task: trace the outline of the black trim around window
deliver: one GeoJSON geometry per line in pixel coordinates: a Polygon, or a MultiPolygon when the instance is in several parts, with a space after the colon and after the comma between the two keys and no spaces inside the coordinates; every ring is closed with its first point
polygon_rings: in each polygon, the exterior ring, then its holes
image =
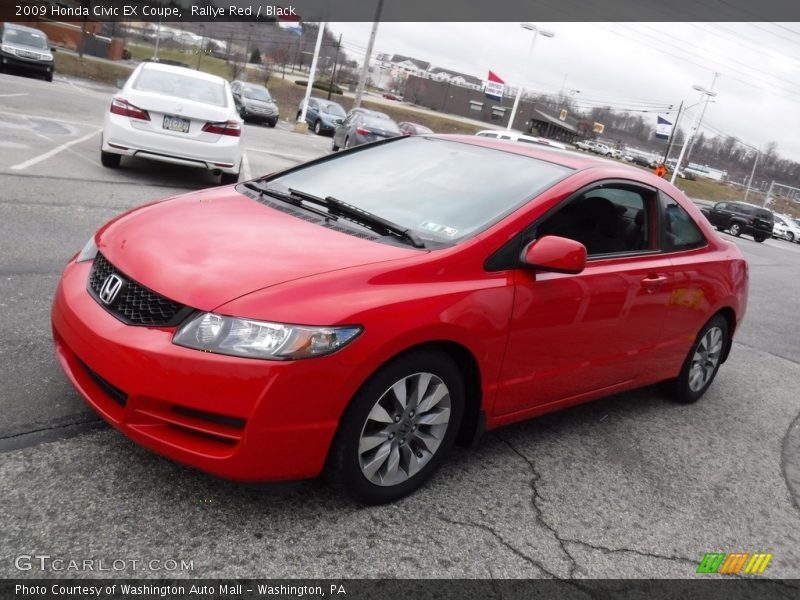
{"type": "Polygon", "coordinates": [[[655,247],[646,250],[630,251],[600,254],[587,257],[587,262],[592,262],[612,259],[654,255],[662,253],[664,234],[663,211],[659,197],[660,190],[652,186],[632,180],[622,179],[608,179],[591,183],[575,191],[542,215],[489,257],[484,264],[484,269],[489,272],[493,272],[521,268],[530,268],[522,265],[520,259],[523,249],[537,238],[537,229],[539,225],[571,202],[590,191],[607,187],[626,189],[640,193],[646,198],[650,197],[651,205],[648,212],[648,218],[656,214],[656,224],[652,234],[654,240],[650,244],[655,247]]]}

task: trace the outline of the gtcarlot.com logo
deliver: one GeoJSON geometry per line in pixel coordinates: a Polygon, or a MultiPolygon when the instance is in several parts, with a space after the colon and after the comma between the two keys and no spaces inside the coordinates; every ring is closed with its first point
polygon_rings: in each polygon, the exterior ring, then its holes
{"type": "Polygon", "coordinates": [[[194,570],[193,560],[162,558],[149,559],[127,558],[100,559],[94,558],[71,558],[55,557],[45,554],[23,554],[17,556],[14,563],[17,570],[22,571],[71,572],[103,572],[126,571],[150,571],[169,572],[190,571],[194,570]]]}

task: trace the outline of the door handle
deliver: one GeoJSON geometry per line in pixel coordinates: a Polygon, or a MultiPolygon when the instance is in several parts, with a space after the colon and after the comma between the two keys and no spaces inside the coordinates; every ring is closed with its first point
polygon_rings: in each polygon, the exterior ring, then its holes
{"type": "Polygon", "coordinates": [[[653,291],[663,285],[668,281],[668,277],[664,275],[649,275],[641,281],[642,286],[649,291],[653,291]]]}

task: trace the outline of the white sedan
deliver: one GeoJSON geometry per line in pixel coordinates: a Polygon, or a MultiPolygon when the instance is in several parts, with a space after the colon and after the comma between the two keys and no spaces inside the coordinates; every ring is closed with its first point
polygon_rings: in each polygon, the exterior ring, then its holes
{"type": "Polygon", "coordinates": [[[791,242],[800,242],[800,224],[790,216],[779,214],[774,214],[774,220],[773,237],[779,237],[787,240],[791,242]]]}
{"type": "Polygon", "coordinates": [[[230,184],[238,181],[242,158],[242,121],[237,112],[228,82],[219,77],[184,68],[154,63],[142,63],[135,70],[112,102],[105,116],[100,160],[105,167],[118,168],[122,156],[133,156],[181,165],[203,168],[220,174],[222,184],[230,184]]]}

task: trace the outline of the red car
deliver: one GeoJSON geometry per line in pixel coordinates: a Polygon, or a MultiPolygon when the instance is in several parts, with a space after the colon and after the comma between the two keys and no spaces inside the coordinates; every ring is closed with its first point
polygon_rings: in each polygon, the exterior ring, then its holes
{"type": "Polygon", "coordinates": [[[54,338],[59,362],[76,389],[103,418],[135,441],[167,457],[226,478],[247,481],[272,481],[315,477],[327,466],[352,495],[367,503],[389,502],[413,491],[432,474],[454,442],[472,440],[483,431],[621,391],[666,381],[679,402],[692,402],[703,396],[726,357],[746,307],[749,269],[735,245],[723,240],[678,189],[644,171],[569,152],[471,136],[410,136],[373,143],[240,185],[193,192],[132,210],[104,225],[66,266],[51,309],[54,338]]]}

